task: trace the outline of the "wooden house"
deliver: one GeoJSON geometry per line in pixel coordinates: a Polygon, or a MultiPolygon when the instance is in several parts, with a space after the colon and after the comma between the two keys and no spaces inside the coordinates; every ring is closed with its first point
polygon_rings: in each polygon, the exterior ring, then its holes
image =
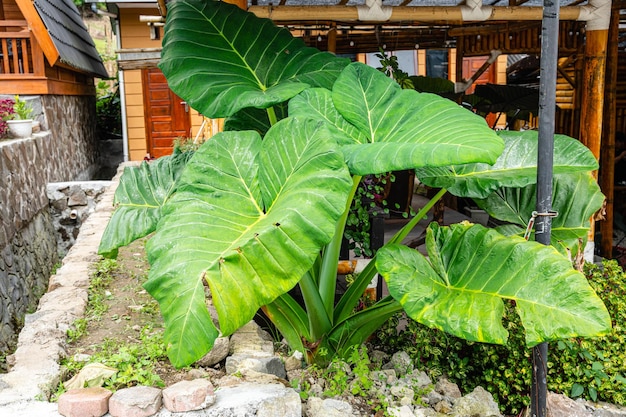
{"type": "Polygon", "coordinates": [[[108,75],[77,9],[71,0],[0,0],[0,94],[45,95],[95,95],[94,77],[106,78],[108,75]]]}

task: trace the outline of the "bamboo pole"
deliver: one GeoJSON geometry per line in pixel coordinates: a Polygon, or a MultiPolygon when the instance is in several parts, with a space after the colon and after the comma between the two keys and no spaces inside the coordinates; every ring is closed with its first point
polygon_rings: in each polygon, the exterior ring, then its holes
{"type": "MultiPolygon", "coordinates": [[[[600,222],[601,240],[601,255],[606,258],[612,258],[613,238],[614,203],[614,172],[616,117],[616,91],[613,87],[606,92],[604,104],[607,111],[604,114],[600,163],[601,161],[601,188],[606,197],[606,213],[604,221],[600,222]]],[[[620,10],[613,7],[608,35],[606,75],[606,84],[615,86],[617,82],[619,17],[620,10]]]]}
{"type": "MultiPolygon", "coordinates": [[[[580,141],[590,149],[596,159],[600,159],[604,98],[606,59],[606,51],[608,36],[608,30],[602,29],[600,30],[587,30],[586,35],[582,90],[582,96],[580,124],[580,141]]],[[[594,221],[592,218],[588,235],[588,248],[593,248],[595,231],[594,221]]],[[[585,254],[585,260],[592,260],[593,252],[585,254]]],[[[598,174],[596,170],[593,175],[597,178],[598,174]]]]}

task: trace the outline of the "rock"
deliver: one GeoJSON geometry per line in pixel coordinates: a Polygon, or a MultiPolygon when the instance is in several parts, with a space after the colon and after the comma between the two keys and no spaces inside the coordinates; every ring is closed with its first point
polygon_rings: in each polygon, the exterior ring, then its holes
{"type": "Polygon", "coordinates": [[[414,367],[410,357],[405,351],[400,351],[393,354],[389,362],[383,365],[382,369],[394,369],[399,377],[401,377],[413,371],[414,367]]]}
{"type": "Polygon", "coordinates": [[[333,399],[323,399],[316,397],[310,397],[307,402],[307,406],[305,414],[306,417],[353,417],[353,410],[351,405],[344,401],[333,399]]]}
{"type": "Polygon", "coordinates": [[[222,387],[216,391],[216,401],[213,406],[203,411],[203,417],[228,417],[247,416],[270,417],[278,416],[283,417],[302,417],[302,404],[299,396],[292,388],[288,388],[281,384],[262,384],[242,383],[236,386],[222,387]]]}
{"type": "Polygon", "coordinates": [[[444,396],[439,393],[438,392],[434,390],[429,392],[424,396],[422,398],[426,403],[430,405],[434,405],[438,403],[444,399],[444,396]]]}
{"type": "Polygon", "coordinates": [[[69,380],[64,383],[65,388],[71,390],[86,387],[99,387],[103,385],[105,381],[115,374],[118,370],[96,362],[96,363],[87,364],[75,375],[69,380]]]}
{"type": "Polygon", "coordinates": [[[203,379],[197,379],[190,381],[181,381],[167,388],[162,391],[163,403],[166,409],[172,412],[185,412],[204,409],[213,404],[216,399],[214,388],[210,381],[203,379]]]}
{"type": "Polygon", "coordinates": [[[404,385],[398,385],[390,387],[390,392],[393,396],[398,398],[407,397],[413,398],[414,396],[414,391],[408,387],[404,385]]]}
{"type": "Polygon", "coordinates": [[[146,386],[134,386],[136,387],[127,388],[119,390],[112,395],[109,401],[109,413],[114,417],[147,417],[153,415],[160,409],[162,402],[162,395],[160,389],[146,386]]]}
{"type": "Polygon", "coordinates": [[[230,343],[228,337],[220,337],[215,340],[213,348],[202,358],[196,362],[200,366],[206,367],[210,367],[221,362],[227,357],[229,353],[230,343]]]}
{"type": "MultiPolygon", "coordinates": [[[[439,413],[448,414],[451,410],[452,412],[452,405],[446,400],[442,400],[434,405],[433,409],[439,413]]],[[[465,415],[462,416],[465,417],[465,415]]]]}
{"type": "Polygon", "coordinates": [[[70,188],[70,193],[68,201],[68,206],[72,207],[75,206],[86,206],[88,202],[87,200],[87,196],[82,188],[80,188],[80,185],[72,185],[70,188]]]}
{"type": "Polygon", "coordinates": [[[94,387],[92,388],[83,388],[68,390],[59,397],[58,402],[58,413],[66,417],[100,417],[106,414],[109,408],[108,403],[109,399],[112,395],[112,392],[102,387],[94,387]]]}
{"type": "Polygon", "coordinates": [[[259,356],[262,352],[269,356],[274,356],[274,351],[273,340],[269,333],[261,329],[259,325],[253,321],[250,322],[235,332],[230,338],[230,354],[234,354],[243,353],[248,354],[253,352],[259,356]]]}
{"type": "Polygon", "coordinates": [[[391,369],[386,370],[379,370],[371,372],[370,376],[374,383],[379,383],[383,385],[390,385],[397,381],[395,370],[391,369]]]}
{"type": "Polygon", "coordinates": [[[280,378],[286,378],[285,367],[281,359],[275,356],[263,356],[261,357],[251,356],[244,354],[236,354],[229,356],[226,360],[226,372],[229,374],[233,374],[238,372],[243,373],[250,370],[262,373],[271,374],[275,375],[280,378]]]}
{"type": "Polygon", "coordinates": [[[462,397],[461,392],[457,385],[451,382],[447,378],[443,377],[437,381],[435,386],[435,390],[444,396],[450,399],[457,399],[462,397]]]}
{"type": "Polygon", "coordinates": [[[387,409],[387,413],[392,417],[415,417],[415,414],[414,414],[412,409],[408,406],[404,405],[405,406],[397,407],[390,407],[387,409]]]}
{"type": "Polygon", "coordinates": [[[471,393],[457,400],[450,414],[452,417],[463,417],[476,415],[483,417],[502,417],[500,412],[498,406],[493,399],[492,395],[481,387],[476,387],[471,393]]]}
{"type": "Polygon", "coordinates": [[[302,369],[303,363],[303,355],[300,351],[295,351],[292,355],[285,359],[284,366],[287,373],[295,370],[302,369]]]}
{"type": "Polygon", "coordinates": [[[552,392],[548,392],[547,401],[548,417],[590,417],[594,414],[584,406],[585,405],[563,395],[557,394],[552,392]]]}
{"type": "Polygon", "coordinates": [[[418,370],[414,370],[403,378],[406,380],[410,380],[411,384],[422,390],[432,384],[432,381],[428,375],[423,371],[418,370]]]}
{"type": "Polygon", "coordinates": [[[585,402],[586,405],[593,408],[593,417],[626,417],[626,408],[606,403],[595,403],[585,402]]]}
{"type": "Polygon", "coordinates": [[[210,376],[209,372],[206,371],[202,369],[198,369],[194,368],[189,370],[185,376],[185,380],[189,380],[190,381],[196,379],[204,378],[208,378],[210,376]]]}

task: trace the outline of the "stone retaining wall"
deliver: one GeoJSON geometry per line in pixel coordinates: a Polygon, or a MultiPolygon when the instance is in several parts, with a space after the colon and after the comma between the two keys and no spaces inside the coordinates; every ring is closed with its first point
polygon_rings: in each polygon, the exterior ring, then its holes
{"type": "Polygon", "coordinates": [[[74,244],[84,221],[95,211],[96,205],[100,200],[104,191],[111,185],[111,181],[88,181],[86,182],[71,182],[51,183],[47,185],[47,193],[50,204],[50,208],[53,219],[53,224],[56,231],[57,243],[59,256],[63,257],[74,244]]]}
{"type": "Polygon", "coordinates": [[[6,347],[14,343],[25,312],[36,305],[37,299],[42,293],[39,288],[46,288],[51,269],[58,260],[56,240],[45,187],[49,182],[88,180],[96,170],[97,152],[97,142],[95,128],[95,97],[41,96],[35,103],[41,102],[41,114],[37,117],[43,131],[27,139],[0,140],[0,353],[6,352],[6,347]]]}

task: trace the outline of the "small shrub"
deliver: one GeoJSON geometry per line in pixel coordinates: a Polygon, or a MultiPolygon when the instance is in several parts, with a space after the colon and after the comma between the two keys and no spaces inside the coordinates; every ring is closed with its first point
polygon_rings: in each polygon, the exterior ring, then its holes
{"type": "Polygon", "coordinates": [[[15,102],[13,98],[5,98],[0,100],[0,137],[5,137],[8,131],[8,126],[6,121],[13,119],[14,111],[14,106],[15,102]]]}
{"type": "Polygon", "coordinates": [[[101,141],[111,137],[122,136],[121,102],[119,90],[117,85],[107,91],[109,85],[102,81],[98,85],[98,97],[96,103],[96,130],[101,141]]]}
{"type": "MultiPolygon", "coordinates": [[[[401,350],[407,351],[417,365],[428,371],[435,378],[444,374],[467,394],[479,385],[491,392],[503,413],[516,415],[531,402],[529,396],[532,380],[532,350],[525,347],[523,328],[512,305],[507,305],[504,322],[509,332],[509,341],[507,346],[468,342],[437,330],[428,328],[400,314],[392,318],[378,333],[374,342],[381,349],[391,353],[401,350]]],[[[604,401],[621,405],[626,404],[626,353],[623,348],[626,338],[626,275],[615,260],[605,260],[602,266],[585,264],[585,273],[590,283],[605,304],[613,320],[612,334],[599,338],[563,340],[549,344],[548,376],[547,381],[549,390],[575,398],[579,397],[595,401],[604,401]]]]}

